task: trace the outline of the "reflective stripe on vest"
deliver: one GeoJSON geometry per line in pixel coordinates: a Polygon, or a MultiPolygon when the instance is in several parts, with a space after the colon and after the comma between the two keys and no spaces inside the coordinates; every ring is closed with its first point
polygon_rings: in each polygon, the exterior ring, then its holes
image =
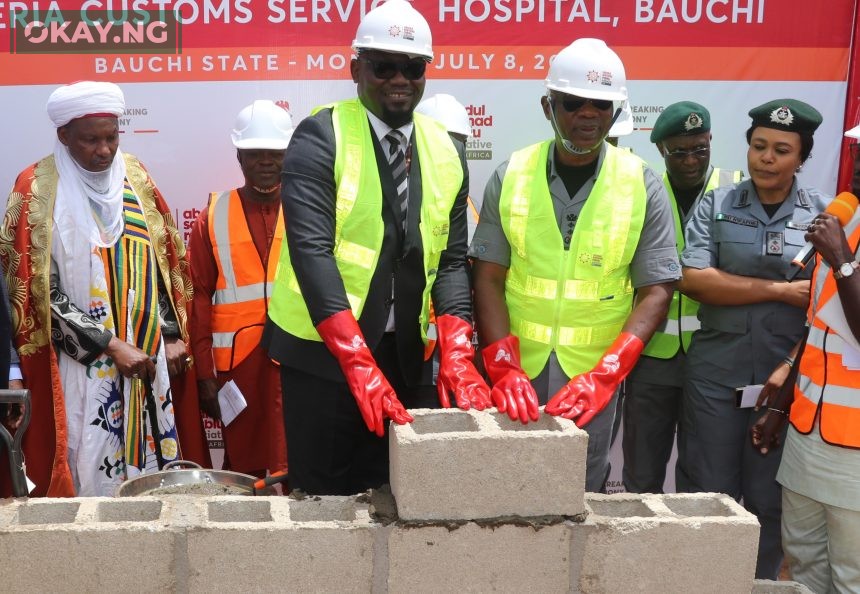
{"type": "MultiPolygon", "coordinates": [[[[219,194],[211,193],[208,210],[208,231],[218,272],[211,311],[211,327],[213,343],[213,355],[216,369],[223,372],[233,369],[247,357],[260,342],[266,315],[267,297],[271,292],[277,264],[276,258],[269,257],[265,272],[249,229],[238,192],[233,190],[219,194]]],[[[279,213],[269,254],[279,254],[284,233],[283,218],[278,204],[279,213]]]]}
{"type": "MultiPolygon", "coordinates": [[[[860,449],[860,371],[847,369],[843,364],[842,355],[850,346],[816,315],[831,299],[839,299],[836,283],[828,264],[819,257],[813,277],[814,281],[813,292],[808,311],[808,317],[811,321],[806,347],[801,358],[795,390],[795,398],[791,408],[790,421],[799,432],[807,434],[813,430],[816,414],[819,414],[819,430],[823,441],[829,444],[860,449]]],[[[845,228],[845,232],[851,246],[857,246],[860,241],[860,213],[857,213],[845,228]]]]}
{"type": "MultiPolygon", "coordinates": [[[[382,190],[367,111],[357,98],[332,104],[317,109],[331,108],[335,142],[336,213],[333,256],[343,281],[349,303],[355,317],[360,318],[381,249],[384,231],[382,190]]],[[[447,246],[448,240],[450,213],[463,182],[463,171],[458,153],[445,128],[436,121],[417,113],[413,115],[416,153],[426,159],[421,168],[421,184],[422,194],[419,229],[422,241],[425,279],[422,310],[419,321],[423,340],[426,345],[430,295],[441,254],[447,246]]],[[[321,341],[310,317],[291,264],[288,244],[283,242],[269,315],[282,330],[305,340],[321,341]]]]}
{"type": "Polygon", "coordinates": [[[518,151],[511,156],[502,185],[499,207],[503,229],[511,246],[511,262],[505,286],[512,333],[519,337],[522,366],[528,376],[533,379],[545,366],[551,351],[555,350],[562,368],[571,377],[591,368],[618,335],[631,310],[634,295],[628,268],[638,243],[645,215],[646,199],[642,160],[628,152],[608,146],[597,180],[581,212],[571,240],[570,249],[565,250],[555,214],[545,172],[552,141],[546,141],[518,151]]]}
{"type": "MultiPolygon", "coordinates": [[[[689,347],[693,333],[701,327],[697,314],[699,306],[697,302],[675,290],[670,304],[667,317],[649,341],[643,354],[660,359],[673,358],[681,347],[685,353],[689,347]]],[[[741,171],[714,169],[699,196],[718,187],[735,183],[741,180],[741,171]]],[[[675,196],[667,174],[664,173],[663,181],[668,193],[674,219],[676,240],[679,255],[683,252],[684,246],[683,227],[675,196]]]]}

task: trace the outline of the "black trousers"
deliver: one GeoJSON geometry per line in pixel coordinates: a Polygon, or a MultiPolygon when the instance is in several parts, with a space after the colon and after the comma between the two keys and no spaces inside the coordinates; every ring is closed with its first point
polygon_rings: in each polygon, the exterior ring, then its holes
{"type": "MultiPolygon", "coordinates": [[[[389,483],[388,427],[383,438],[378,437],[368,429],[361,415],[357,404],[346,383],[322,378],[282,364],[281,379],[290,487],[315,495],[351,495],[389,483]]],[[[434,408],[439,406],[435,386],[407,386],[400,371],[397,350],[393,334],[386,334],[374,352],[376,362],[406,408],[434,408]]]]}

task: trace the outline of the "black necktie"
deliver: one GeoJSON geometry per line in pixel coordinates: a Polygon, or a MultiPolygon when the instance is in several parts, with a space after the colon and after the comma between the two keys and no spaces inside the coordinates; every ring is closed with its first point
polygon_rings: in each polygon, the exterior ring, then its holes
{"type": "Polygon", "coordinates": [[[406,217],[408,202],[408,192],[407,171],[405,155],[405,137],[399,130],[393,130],[385,136],[389,143],[389,154],[388,158],[391,169],[400,207],[401,222],[404,230],[406,229],[406,217]]]}

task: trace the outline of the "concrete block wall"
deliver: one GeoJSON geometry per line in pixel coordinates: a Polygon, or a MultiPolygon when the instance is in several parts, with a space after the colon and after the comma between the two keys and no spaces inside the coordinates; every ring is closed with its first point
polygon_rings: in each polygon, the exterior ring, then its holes
{"type": "Polygon", "coordinates": [[[294,499],[282,497],[189,497],[45,500],[5,500],[0,507],[0,554],[3,561],[3,591],[28,592],[286,592],[539,592],[543,593],[686,592],[748,593],[752,589],[758,529],[756,519],[724,495],[587,495],[588,518],[582,523],[564,517],[483,521],[409,522],[375,515],[376,507],[394,507],[379,493],[374,504],[365,496],[294,499]]]}
{"type": "MultiPolygon", "coordinates": [[[[0,581],[4,592],[374,592],[539,592],[543,593],[688,592],[750,593],[753,583],[758,526],[754,517],[724,495],[583,495],[586,435],[564,419],[545,417],[535,425],[522,426],[495,412],[416,411],[414,425],[394,428],[392,443],[392,495],[384,490],[351,497],[224,497],[178,496],[126,498],[0,500],[0,581]]],[[[756,592],[770,592],[760,583],[756,592]]]]}
{"type": "Polygon", "coordinates": [[[473,411],[420,409],[411,411],[415,422],[404,425],[393,425],[389,437],[391,484],[399,517],[404,520],[465,520],[529,515],[533,516],[556,515],[575,517],[584,513],[584,489],[587,434],[569,420],[542,414],[538,422],[522,425],[495,411],[473,411]]]}

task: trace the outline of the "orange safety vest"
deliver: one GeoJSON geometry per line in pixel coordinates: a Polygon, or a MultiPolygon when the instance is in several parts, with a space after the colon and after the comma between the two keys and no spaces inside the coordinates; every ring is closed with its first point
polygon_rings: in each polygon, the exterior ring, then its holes
{"type": "Polygon", "coordinates": [[[227,192],[211,193],[208,212],[208,231],[218,269],[218,274],[213,300],[211,319],[214,363],[217,370],[222,372],[231,370],[244,360],[260,342],[266,317],[267,308],[277,267],[284,231],[283,217],[280,207],[274,236],[267,258],[267,267],[265,271],[251,235],[237,189],[227,192]]]}
{"type": "MultiPolygon", "coordinates": [[[[813,280],[813,292],[808,311],[810,326],[809,336],[800,362],[794,400],[790,413],[790,422],[800,433],[808,434],[813,430],[816,414],[819,414],[819,430],[823,441],[832,445],[860,449],[860,370],[850,370],[843,365],[842,353],[850,347],[842,338],[821,320],[817,314],[830,299],[839,299],[836,283],[829,266],[819,257],[813,280]]],[[[850,245],[857,246],[860,241],[860,214],[857,214],[845,229],[850,245]]]]}

